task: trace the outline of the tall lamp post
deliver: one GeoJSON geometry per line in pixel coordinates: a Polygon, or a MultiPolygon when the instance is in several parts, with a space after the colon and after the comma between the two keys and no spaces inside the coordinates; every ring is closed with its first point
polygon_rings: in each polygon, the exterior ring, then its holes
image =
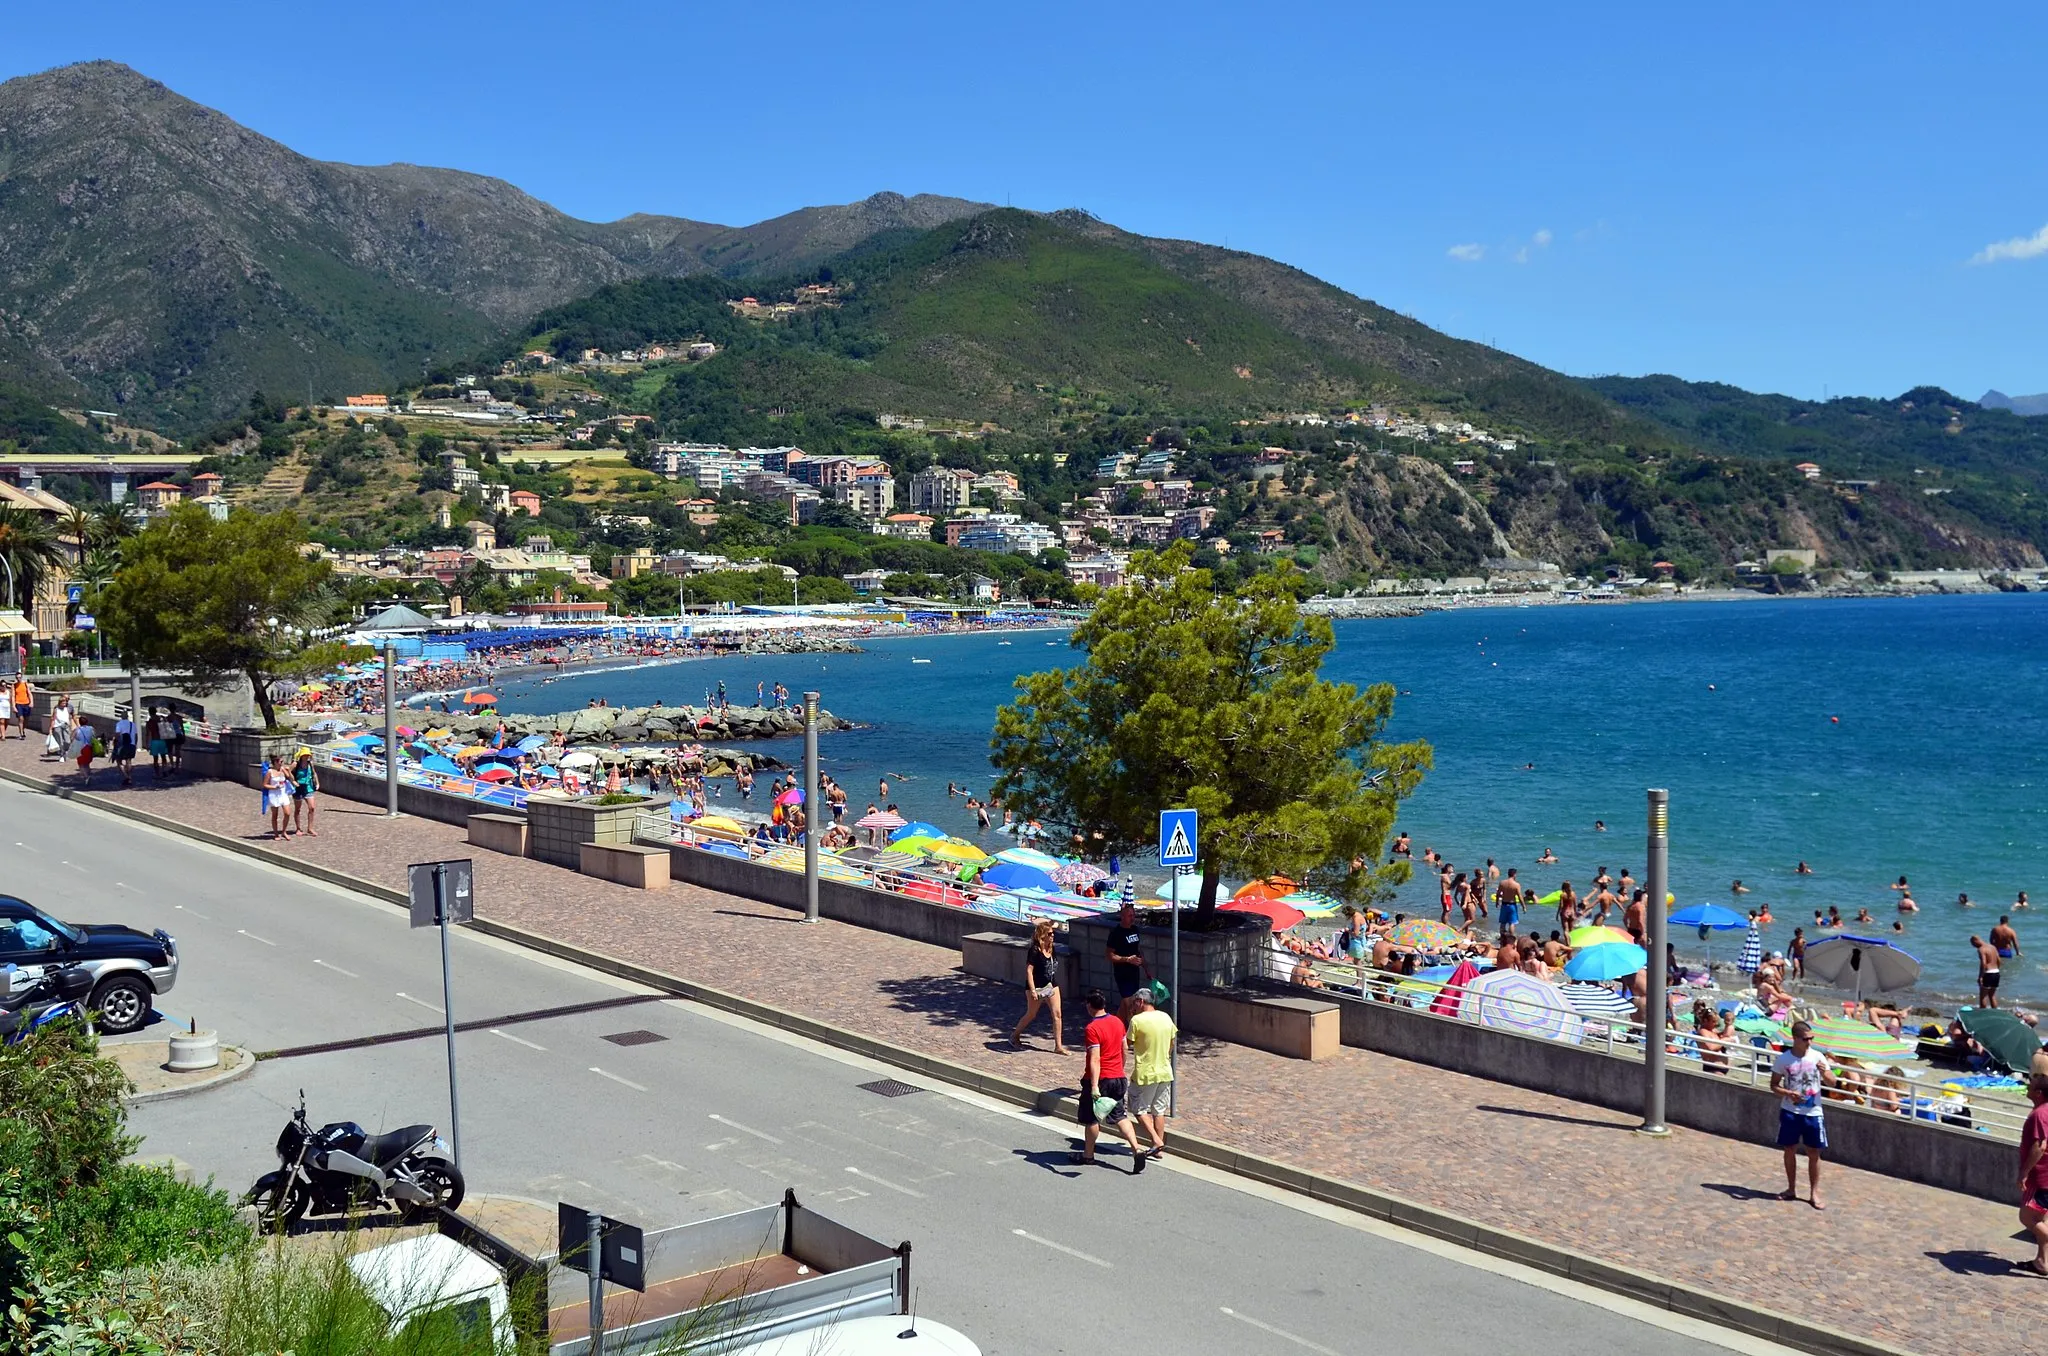
{"type": "Polygon", "coordinates": [[[1647,1135],[1664,1136],[1670,1134],[1665,1119],[1666,1081],[1665,1058],[1668,977],[1666,962],[1668,855],[1668,790],[1648,789],[1648,864],[1645,872],[1648,897],[1645,919],[1646,942],[1648,951],[1646,1005],[1644,1120],[1638,1131],[1647,1135]]]}
{"type": "Polygon", "coordinates": [[[819,921],[819,837],[823,818],[819,801],[817,721],[819,692],[806,690],[803,694],[804,710],[804,810],[805,820],[804,853],[806,922],[813,923],[819,921]]]}

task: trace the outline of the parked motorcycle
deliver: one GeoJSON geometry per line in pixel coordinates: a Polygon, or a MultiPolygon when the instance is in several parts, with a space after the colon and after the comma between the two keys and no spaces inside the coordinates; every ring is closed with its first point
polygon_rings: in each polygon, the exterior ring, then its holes
{"type": "Polygon", "coordinates": [[[93,974],[79,967],[61,967],[47,970],[38,981],[20,994],[0,998],[0,1038],[8,1044],[18,1044],[35,1031],[66,1018],[90,1019],[83,1004],[93,987],[93,974]]]}
{"type": "Polygon", "coordinates": [[[407,1217],[459,1206],[466,1192],[463,1177],[454,1164],[450,1147],[431,1124],[412,1125],[380,1135],[370,1135],[354,1122],[329,1123],[315,1132],[307,1119],[303,1089],[298,1108],[281,1133],[275,1148],[282,1168],[258,1178],[244,1202],[254,1207],[260,1227],[278,1233],[307,1214],[346,1214],[388,1205],[407,1217]]]}

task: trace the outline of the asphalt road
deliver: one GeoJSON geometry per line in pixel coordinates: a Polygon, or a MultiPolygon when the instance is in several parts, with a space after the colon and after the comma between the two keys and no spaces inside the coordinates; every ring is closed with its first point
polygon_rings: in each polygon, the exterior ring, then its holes
{"type": "MultiPolygon", "coordinates": [[[[603,1011],[507,1023],[458,1036],[462,1162],[473,1191],[583,1204],[652,1229],[772,1201],[791,1186],[807,1204],[885,1241],[912,1240],[919,1310],[971,1334],[987,1353],[1093,1353],[1110,1344],[1155,1351],[1289,1354],[1485,1350],[1506,1345],[1535,1356],[1607,1349],[1651,1356],[1782,1349],[1169,1160],[1131,1177],[1120,1152],[1097,1167],[1068,1167],[1069,1127],[937,1086],[891,1098],[861,1088],[892,1070],[673,1000],[653,999],[603,1011]],[[621,1046],[606,1039],[630,1031],[659,1038],[621,1046]]],[[[0,788],[9,887],[74,918],[169,926],[179,937],[185,968],[165,1006],[259,1050],[420,1027],[439,1018],[439,953],[432,931],[411,933],[398,910],[70,804],[0,788]]],[[[275,1165],[271,1145],[303,1086],[313,1120],[354,1119],[373,1131],[424,1120],[447,1126],[447,1052],[440,1036],[264,1061],[253,1075],[214,1090],[136,1108],[131,1119],[147,1155],[169,1155],[237,1191],[275,1165]]],[[[639,991],[472,935],[457,934],[453,954],[458,1018],[507,1015],[639,991]]]]}

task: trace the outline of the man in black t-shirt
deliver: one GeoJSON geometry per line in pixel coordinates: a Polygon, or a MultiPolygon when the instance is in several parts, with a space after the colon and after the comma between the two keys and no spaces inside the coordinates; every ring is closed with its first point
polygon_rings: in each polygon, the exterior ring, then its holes
{"type": "Polygon", "coordinates": [[[1127,1021],[1136,1008],[1132,997],[1149,978],[1149,966],[1145,959],[1133,901],[1125,900],[1121,905],[1116,926],[1109,931],[1106,952],[1121,1000],[1119,1018],[1127,1021]]]}

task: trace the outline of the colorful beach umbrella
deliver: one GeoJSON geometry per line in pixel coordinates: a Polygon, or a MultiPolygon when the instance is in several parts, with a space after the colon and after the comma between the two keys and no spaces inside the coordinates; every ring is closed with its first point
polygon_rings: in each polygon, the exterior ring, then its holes
{"type": "Polygon", "coordinates": [[[1036,849],[1025,847],[1011,847],[996,853],[995,858],[999,861],[1028,866],[1050,873],[1063,865],[1058,859],[1036,849]]]}
{"type": "Polygon", "coordinates": [[[879,829],[892,830],[906,827],[906,822],[901,816],[886,810],[879,810],[864,816],[856,821],[856,827],[871,830],[879,829]]]}
{"type": "Polygon", "coordinates": [[[970,864],[977,864],[990,860],[989,856],[979,848],[971,844],[955,840],[946,840],[934,843],[926,851],[928,856],[947,861],[970,864]]]}
{"type": "MultiPolygon", "coordinates": [[[[1197,874],[1191,873],[1183,875],[1176,875],[1159,883],[1155,890],[1160,898],[1185,905],[1198,903],[1202,894],[1203,877],[1197,874]]],[[[1259,897],[1274,898],[1279,897],[1268,895],[1259,897]]]]}
{"type": "Polygon", "coordinates": [[[487,693],[472,693],[464,699],[466,705],[475,707],[492,706],[497,705],[498,699],[494,694],[487,693]]]}
{"type": "Polygon", "coordinates": [[[1648,954],[1645,949],[1632,943],[1609,942],[1580,950],[1567,960],[1564,971],[1570,979],[1591,982],[1609,981],[1636,974],[1647,966],[1648,954]]]}
{"type": "Polygon", "coordinates": [[[1387,935],[1389,942],[1398,947],[1406,947],[1429,951],[1441,951],[1457,945],[1461,940],[1460,935],[1453,929],[1441,923],[1424,919],[1408,919],[1394,927],[1387,935]]]}
{"type": "Polygon", "coordinates": [[[791,787],[783,792],[775,798],[774,804],[784,806],[799,805],[804,803],[804,793],[801,788],[791,787]]]}
{"type": "Polygon", "coordinates": [[[1468,983],[1459,1005],[1459,1016],[1466,1021],[1527,1036],[1563,1042],[1577,1042],[1584,1034],[1584,1020],[1556,986],[1518,970],[1492,971],[1468,983]]]}
{"type": "Polygon", "coordinates": [[[1284,931],[1301,923],[1307,917],[1302,912],[1275,899],[1258,896],[1247,896],[1234,899],[1218,907],[1229,911],[1260,914],[1272,920],[1274,932],[1284,931]]]}
{"type": "Polygon", "coordinates": [[[1317,891],[1297,891],[1281,898],[1281,902],[1299,910],[1312,919],[1324,918],[1337,913],[1343,908],[1343,902],[1327,894],[1317,891]]]}
{"type": "Polygon", "coordinates": [[[1610,943],[1634,944],[1634,939],[1625,931],[1614,927],[1589,925],[1573,929],[1568,935],[1567,941],[1570,948],[1579,949],[1610,943]]]}
{"type": "Polygon", "coordinates": [[[964,907],[969,903],[969,896],[960,889],[936,881],[921,879],[914,879],[903,883],[900,892],[908,896],[946,905],[964,907]]]}
{"type": "MultiPolygon", "coordinates": [[[[1110,873],[1102,867],[1083,862],[1060,863],[1049,871],[1053,880],[1061,886],[1070,888],[1084,886],[1110,878],[1110,873]]],[[[998,854],[1000,858],[1007,854],[998,854]]]]}
{"type": "Polygon", "coordinates": [[[1868,1023],[1842,1018],[1821,1018],[1812,1023],[1814,1045],[1829,1054],[1885,1061],[1913,1058],[1916,1052],[1916,1042],[1894,1037],[1868,1023]]]}
{"type": "Polygon", "coordinates": [[[936,840],[942,840],[947,836],[944,830],[933,824],[922,821],[913,821],[902,824],[889,835],[890,842],[908,839],[926,837],[936,840]]]}

